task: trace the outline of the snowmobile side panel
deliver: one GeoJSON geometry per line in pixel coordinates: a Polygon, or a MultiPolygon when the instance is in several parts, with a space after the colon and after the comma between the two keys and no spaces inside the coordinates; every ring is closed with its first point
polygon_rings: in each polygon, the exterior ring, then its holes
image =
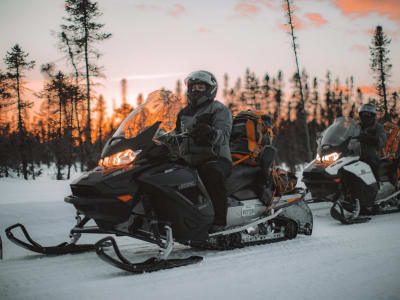
{"type": "Polygon", "coordinates": [[[328,174],[331,175],[337,175],[339,170],[345,166],[355,161],[357,161],[359,160],[359,156],[346,156],[337,160],[336,162],[329,166],[325,169],[328,174]]]}
{"type": "Polygon", "coordinates": [[[137,179],[141,185],[141,189],[147,194],[151,195],[151,202],[157,216],[162,222],[171,224],[175,237],[178,241],[195,240],[205,240],[208,236],[208,229],[212,223],[214,218],[214,210],[208,194],[196,170],[188,168],[184,166],[168,164],[165,164],[142,173],[137,179]]]}
{"type": "Polygon", "coordinates": [[[326,172],[324,166],[315,162],[314,164],[310,164],[305,168],[303,172],[303,176],[302,180],[312,195],[312,198],[324,201],[323,199],[327,199],[328,198],[330,202],[334,196],[337,192],[339,188],[338,175],[331,175],[326,172]]]}
{"type": "Polygon", "coordinates": [[[227,215],[227,226],[231,227],[232,226],[236,226],[244,224],[249,223],[256,218],[260,217],[265,211],[265,206],[259,199],[255,198],[255,199],[244,200],[239,202],[238,205],[233,206],[231,205],[228,206],[227,215]]]}
{"type": "Polygon", "coordinates": [[[343,169],[351,173],[352,173],[358,177],[363,180],[366,185],[370,185],[376,183],[376,180],[370,166],[362,161],[358,161],[354,163],[349,165],[344,166],[343,169]]]}

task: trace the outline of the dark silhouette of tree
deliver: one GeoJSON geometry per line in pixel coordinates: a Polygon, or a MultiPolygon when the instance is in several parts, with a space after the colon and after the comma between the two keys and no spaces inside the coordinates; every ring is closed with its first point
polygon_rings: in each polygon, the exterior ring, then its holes
{"type": "Polygon", "coordinates": [[[326,80],[325,97],[326,117],[328,124],[325,124],[328,126],[332,124],[334,120],[334,98],[332,97],[331,84],[331,75],[329,71],[328,71],[326,75],[326,80]]]}
{"type": "MultiPolygon", "coordinates": [[[[176,85],[175,91],[176,95],[180,98],[182,97],[182,85],[181,80],[177,80],[176,85]]],[[[143,98],[143,95],[142,96],[143,98]]]]}
{"type": "Polygon", "coordinates": [[[382,26],[378,25],[376,28],[375,32],[370,49],[371,60],[370,66],[375,75],[376,81],[376,87],[377,93],[379,97],[379,110],[384,113],[383,120],[390,120],[390,116],[389,112],[387,94],[387,83],[391,75],[390,72],[392,66],[390,63],[389,55],[390,51],[388,48],[390,44],[391,40],[384,34],[382,26]]]}
{"type": "Polygon", "coordinates": [[[104,25],[95,21],[102,15],[98,7],[98,3],[90,0],[65,0],[65,9],[67,16],[63,19],[67,22],[60,27],[67,36],[70,36],[77,49],[79,49],[78,53],[82,53],[85,71],[86,85],[86,130],[85,128],[86,141],[90,146],[91,142],[91,110],[90,106],[91,98],[91,82],[90,78],[102,75],[101,74],[101,68],[94,63],[101,55],[94,46],[98,42],[106,40],[111,37],[111,33],[105,33],[101,31],[104,25]]]}
{"type": "Polygon", "coordinates": [[[103,95],[101,94],[98,99],[96,107],[95,107],[97,128],[96,132],[97,136],[98,149],[99,153],[102,151],[103,145],[103,140],[105,140],[104,134],[105,134],[104,130],[105,130],[106,107],[106,102],[103,95]]]}
{"type": "Polygon", "coordinates": [[[299,65],[298,58],[297,50],[298,46],[296,42],[296,37],[294,33],[294,28],[292,16],[293,12],[290,5],[292,1],[288,0],[284,0],[286,7],[287,15],[288,19],[288,23],[290,27],[290,33],[292,41],[292,46],[294,53],[297,71],[299,84],[300,100],[298,107],[298,111],[302,114],[301,118],[303,121],[304,130],[306,137],[305,142],[307,151],[307,155],[308,161],[311,161],[312,157],[310,142],[309,129],[308,131],[307,116],[305,106],[305,101],[304,97],[299,65]]]}
{"type": "Polygon", "coordinates": [[[12,47],[11,51],[8,51],[5,57],[4,61],[7,67],[8,72],[7,75],[12,81],[12,87],[16,93],[18,116],[17,126],[18,130],[19,140],[19,153],[21,156],[22,168],[24,179],[28,180],[28,172],[27,149],[25,140],[26,134],[26,129],[24,120],[23,116],[27,109],[32,106],[33,103],[28,101],[24,101],[21,97],[23,89],[23,79],[25,75],[25,71],[33,69],[35,65],[35,61],[30,61],[26,58],[30,55],[23,51],[18,44],[17,44],[12,47]]]}
{"type": "Polygon", "coordinates": [[[143,94],[141,93],[139,93],[137,97],[136,105],[138,106],[142,105],[144,100],[143,98],[143,94]]]}

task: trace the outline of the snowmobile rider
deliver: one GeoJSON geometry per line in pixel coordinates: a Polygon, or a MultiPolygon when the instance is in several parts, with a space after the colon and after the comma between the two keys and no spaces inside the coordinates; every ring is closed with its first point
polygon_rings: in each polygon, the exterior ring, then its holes
{"type": "Polygon", "coordinates": [[[360,160],[365,162],[370,166],[379,186],[379,170],[380,154],[384,147],[385,147],[387,138],[385,129],[381,124],[376,121],[377,111],[375,105],[369,103],[367,104],[363,104],[359,109],[359,114],[361,130],[360,134],[359,139],[361,146],[361,155],[360,160]]]}
{"type": "Polygon", "coordinates": [[[208,71],[201,70],[190,73],[185,80],[185,84],[187,87],[187,95],[188,105],[183,108],[178,114],[176,122],[176,133],[188,132],[189,136],[183,139],[180,145],[182,156],[189,164],[196,167],[202,180],[204,183],[212,201],[215,213],[215,217],[210,232],[214,232],[222,230],[226,226],[227,206],[227,192],[225,184],[225,178],[229,177],[232,171],[232,161],[229,143],[232,126],[232,115],[229,109],[223,104],[215,99],[218,86],[216,78],[208,71]]]}

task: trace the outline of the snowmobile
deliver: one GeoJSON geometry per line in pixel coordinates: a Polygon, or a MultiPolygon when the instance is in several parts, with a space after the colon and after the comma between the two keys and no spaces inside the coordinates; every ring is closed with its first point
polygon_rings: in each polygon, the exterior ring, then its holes
{"type": "Polygon", "coordinates": [[[303,181],[311,195],[310,201],[332,201],[333,205],[330,211],[331,216],[344,224],[362,223],[370,220],[369,215],[398,211],[400,207],[400,190],[397,161],[382,158],[380,162],[379,179],[378,183],[369,165],[360,160],[361,148],[358,138],[361,129],[354,119],[347,117],[341,117],[336,119],[334,123],[325,130],[317,140],[317,157],[307,165],[303,172],[303,181]]]}
{"type": "Polygon", "coordinates": [[[233,173],[227,180],[229,195],[229,204],[226,229],[218,232],[208,233],[214,218],[214,211],[210,197],[196,170],[180,158],[179,151],[179,139],[187,138],[188,133],[176,134],[168,129],[174,128],[172,114],[177,114],[181,106],[179,101],[165,100],[164,91],[150,94],[146,102],[130,113],[104,147],[99,165],[94,169],[84,174],[70,184],[72,195],[66,197],[64,201],[75,206],[77,224],[70,231],[71,242],[51,247],[44,247],[32,240],[24,226],[18,223],[6,229],[6,235],[13,242],[32,251],[47,254],[60,254],[86,251],[95,249],[101,259],[121,269],[135,273],[148,272],[196,263],[203,259],[199,256],[176,259],[168,259],[175,241],[195,248],[223,250],[296,238],[297,234],[311,235],[313,226],[312,212],[304,201],[304,191],[297,189],[285,194],[275,193],[266,205],[259,199],[256,189],[253,185],[260,173],[260,168],[253,166],[239,165],[234,168],[233,173]],[[139,263],[133,263],[122,255],[114,238],[110,236],[103,238],[95,244],[77,245],[80,235],[87,233],[106,234],[130,237],[160,246],[160,255],[139,263]],[[13,233],[14,228],[20,228],[28,241],[19,240],[13,233]],[[155,119],[162,120],[140,130],[139,125],[155,119]],[[87,226],[88,220],[94,220],[96,226],[87,226]]]}

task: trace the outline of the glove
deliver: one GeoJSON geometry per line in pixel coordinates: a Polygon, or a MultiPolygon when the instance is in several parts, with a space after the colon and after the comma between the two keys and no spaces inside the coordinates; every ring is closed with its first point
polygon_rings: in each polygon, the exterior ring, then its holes
{"type": "Polygon", "coordinates": [[[362,143],[370,145],[378,145],[379,141],[377,137],[376,136],[365,133],[361,133],[359,137],[359,141],[362,143]]]}
{"type": "Polygon", "coordinates": [[[215,132],[213,128],[207,124],[203,123],[196,123],[193,128],[191,134],[191,136],[195,143],[202,146],[211,144],[215,134],[215,132]]]}

